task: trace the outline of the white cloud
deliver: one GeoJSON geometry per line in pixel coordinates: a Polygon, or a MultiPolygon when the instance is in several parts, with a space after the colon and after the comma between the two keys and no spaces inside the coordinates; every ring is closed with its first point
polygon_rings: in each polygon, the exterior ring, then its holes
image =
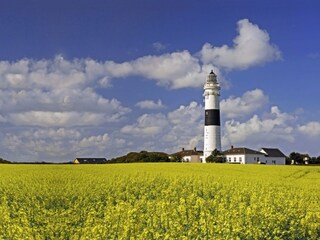
{"type": "Polygon", "coordinates": [[[141,101],[136,104],[136,106],[142,109],[149,109],[153,110],[160,109],[165,107],[162,103],[162,102],[160,99],[156,102],[152,100],[147,100],[141,101]]]}
{"type": "Polygon", "coordinates": [[[106,134],[101,135],[86,137],[80,140],[79,143],[79,147],[90,147],[97,146],[103,149],[105,149],[106,144],[110,141],[110,139],[108,135],[108,133],[104,133],[106,134]]]}
{"type": "Polygon", "coordinates": [[[123,145],[125,141],[121,139],[115,139],[113,142],[108,133],[98,135],[86,134],[82,131],[73,129],[61,128],[56,129],[54,128],[29,128],[26,130],[19,131],[15,133],[6,133],[1,141],[1,145],[7,145],[7,150],[11,151],[10,155],[16,157],[12,160],[33,161],[70,161],[77,157],[85,156],[106,157],[108,147],[114,146],[116,147],[115,143],[123,145]]]}
{"type": "Polygon", "coordinates": [[[261,89],[256,89],[254,90],[245,92],[241,97],[232,97],[232,96],[226,99],[221,100],[220,105],[221,110],[221,114],[225,116],[227,118],[234,118],[246,116],[265,106],[268,102],[268,98],[261,89]]]}
{"type": "Polygon", "coordinates": [[[298,131],[308,136],[313,137],[319,137],[320,135],[320,122],[313,121],[303,125],[299,125],[298,127],[298,131]]]}
{"type": "Polygon", "coordinates": [[[37,129],[33,131],[31,131],[23,132],[23,136],[26,137],[31,137],[35,139],[40,139],[49,138],[53,140],[58,140],[73,139],[77,139],[81,137],[81,135],[80,131],[74,129],[62,128],[52,129],[54,128],[47,128],[43,129],[37,129]]]}
{"type": "Polygon", "coordinates": [[[40,126],[44,127],[53,126],[59,126],[57,127],[64,126],[68,127],[77,126],[96,126],[109,121],[114,118],[108,118],[104,114],[100,113],[81,112],[58,112],[36,111],[27,111],[29,112],[14,113],[10,114],[10,122],[16,125],[29,126],[40,126]]]}
{"type": "Polygon", "coordinates": [[[204,110],[202,106],[195,102],[191,102],[190,104],[186,106],[182,105],[177,109],[173,111],[168,113],[168,119],[170,122],[170,126],[172,126],[168,132],[164,136],[164,140],[172,144],[171,151],[176,151],[183,147],[187,148],[202,147],[203,135],[203,120],[204,110]]]}
{"type": "Polygon", "coordinates": [[[111,75],[113,77],[126,77],[132,75],[138,75],[157,81],[157,85],[172,87],[170,88],[198,87],[202,85],[208,72],[203,72],[198,59],[192,56],[189,51],[185,51],[169,53],[158,56],[145,56],[129,62],[120,63],[110,62],[105,63],[107,70],[111,75]]]}
{"type": "Polygon", "coordinates": [[[152,44],[153,48],[157,51],[161,51],[166,49],[166,46],[160,42],[155,42],[152,44]]]}
{"type": "Polygon", "coordinates": [[[53,60],[41,60],[37,61],[25,59],[11,63],[4,61],[0,61],[0,103],[1,115],[0,122],[7,122],[14,125],[51,127],[52,126],[77,126],[98,125],[107,122],[118,121],[131,110],[122,106],[117,99],[107,99],[101,96],[95,91],[94,87],[108,84],[107,76],[102,77],[105,73],[103,65],[92,60],[85,60],[87,59],[68,61],[58,56],[53,60]]]}
{"type": "Polygon", "coordinates": [[[260,29],[257,25],[253,24],[247,19],[243,19],[238,22],[238,31],[239,35],[233,40],[234,44],[233,48],[226,45],[219,47],[212,46],[210,43],[206,43],[202,48],[200,53],[201,59],[205,64],[213,64],[219,67],[230,69],[245,69],[252,66],[279,59],[281,58],[281,54],[278,48],[274,45],[270,43],[270,39],[268,33],[265,31],[260,29]]]}
{"type": "Polygon", "coordinates": [[[109,134],[96,134],[101,129],[110,129],[109,125],[114,125],[131,111],[125,107],[116,99],[108,99],[100,95],[97,90],[102,87],[108,87],[110,83],[109,78],[104,64],[90,59],[75,59],[71,61],[63,59],[60,55],[51,60],[38,60],[24,59],[14,62],[0,61],[0,122],[2,126],[0,144],[0,152],[9,159],[24,161],[62,161],[71,160],[77,153],[90,155],[96,153],[103,155],[106,151],[106,144],[110,144],[114,141],[106,141],[109,134]],[[89,145],[93,147],[84,147],[89,145]]]}
{"type": "Polygon", "coordinates": [[[250,145],[263,144],[269,145],[272,144],[280,143],[281,141],[292,142],[294,141],[294,129],[292,126],[292,122],[295,118],[289,114],[281,112],[278,107],[275,106],[271,108],[271,113],[265,114],[263,118],[255,115],[246,122],[242,122],[233,120],[229,120],[225,122],[223,129],[224,134],[223,135],[222,143],[224,147],[229,147],[234,144],[246,146],[250,145]]]}
{"type": "Polygon", "coordinates": [[[189,87],[198,87],[202,86],[208,74],[212,68],[217,74],[223,87],[229,85],[225,79],[221,76],[219,68],[234,69],[245,69],[252,66],[279,59],[281,58],[281,54],[277,47],[271,43],[268,33],[250,22],[246,19],[238,20],[238,30],[239,34],[234,40],[234,46],[231,48],[225,45],[221,47],[217,47],[213,46],[209,43],[204,44],[200,52],[193,55],[187,50],[163,54],[158,56],[144,56],[134,60],[121,63],[117,63],[112,61],[108,61],[104,63],[105,68],[109,75],[114,78],[121,77],[126,77],[134,75],[141,76],[148,79],[155,80],[158,85],[168,87],[174,89],[189,87]]]}
{"type": "Polygon", "coordinates": [[[203,107],[196,102],[193,101],[187,106],[182,105],[177,109],[169,113],[168,114],[168,118],[170,121],[172,123],[176,125],[180,124],[193,123],[197,121],[199,121],[203,114],[203,107]]]}
{"type": "Polygon", "coordinates": [[[109,85],[108,73],[105,68],[104,64],[90,59],[73,59],[72,61],[66,60],[60,56],[56,56],[52,61],[47,59],[41,60],[24,59],[14,62],[0,61],[0,89],[21,89],[25,90],[40,89],[52,90],[53,89],[66,89],[85,88],[86,86],[99,84],[105,87],[109,85]]]}
{"type": "MultiPolygon", "coordinates": [[[[51,129],[45,130],[47,129],[37,130],[30,129],[26,130],[21,130],[15,133],[13,132],[6,133],[4,138],[2,139],[1,144],[7,146],[6,151],[10,151],[10,159],[16,161],[48,161],[53,158],[55,161],[59,161],[59,158],[68,156],[72,150],[72,143],[73,139],[79,138],[79,134],[73,135],[73,131],[68,130],[64,129],[57,130],[51,129]],[[62,132],[69,133],[66,138],[62,132]]],[[[60,159],[61,161],[66,159],[60,159]]]]}
{"type": "Polygon", "coordinates": [[[162,114],[158,113],[160,114],[144,114],[138,118],[136,123],[131,125],[127,125],[123,127],[120,131],[125,134],[144,137],[158,135],[168,124],[166,117],[162,114]]]}
{"type": "MultiPolygon", "coordinates": [[[[238,28],[239,34],[234,40],[234,46],[231,48],[225,45],[221,47],[215,47],[208,43],[203,46],[200,53],[192,54],[187,50],[168,53],[157,56],[148,55],[129,61],[118,63],[111,61],[100,62],[90,59],[75,59],[71,61],[65,59],[59,55],[52,60],[36,60],[25,59],[11,63],[6,61],[0,61],[0,89],[22,89],[26,90],[39,89],[66,89],[85,88],[89,86],[109,87],[113,78],[119,78],[133,76],[139,76],[156,81],[158,85],[175,89],[189,87],[198,87],[202,86],[208,74],[212,68],[217,74],[222,85],[227,85],[218,68],[237,69],[237,68],[244,69],[259,64],[279,59],[281,55],[277,47],[271,44],[268,33],[257,26],[251,23],[247,19],[243,19],[238,22],[238,28]]],[[[160,43],[154,43],[158,48],[164,46],[160,43]]]]}
{"type": "Polygon", "coordinates": [[[45,91],[41,89],[31,90],[0,90],[0,106],[3,112],[3,115],[0,119],[4,120],[6,119],[11,123],[16,125],[35,126],[41,126],[45,127],[54,126],[67,126],[98,125],[107,122],[117,121],[130,111],[130,109],[123,107],[119,101],[115,99],[106,99],[100,96],[90,88],[84,89],[76,89],[70,90],[58,89],[54,89],[50,91],[45,91]]]}
{"type": "Polygon", "coordinates": [[[129,147],[128,151],[133,150],[146,150],[165,151],[169,153],[177,151],[183,147],[188,148],[201,147],[203,130],[203,107],[195,102],[192,102],[187,106],[182,105],[178,108],[166,114],[144,114],[137,119],[136,123],[124,126],[121,130],[127,140],[127,147],[129,147]],[[129,146],[129,142],[133,143],[129,146]]]}
{"type": "Polygon", "coordinates": [[[51,111],[55,112],[60,111],[80,111],[103,112],[107,114],[118,113],[124,114],[130,111],[128,108],[123,107],[119,101],[115,99],[107,99],[99,95],[90,88],[83,89],[80,88],[76,89],[67,90],[63,89],[54,89],[50,91],[46,91],[41,89],[29,90],[0,90],[0,106],[3,112],[29,111],[33,110],[40,111],[51,111]]]}

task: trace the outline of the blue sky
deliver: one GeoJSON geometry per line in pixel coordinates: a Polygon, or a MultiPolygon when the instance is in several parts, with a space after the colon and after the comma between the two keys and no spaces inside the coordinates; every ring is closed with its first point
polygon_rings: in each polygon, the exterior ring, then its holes
{"type": "Polygon", "coordinates": [[[171,153],[184,148],[203,148],[203,113],[202,86],[211,68],[216,72],[221,83],[222,146],[225,150],[232,145],[258,149],[262,147],[278,147],[287,155],[293,150],[319,157],[320,111],[318,105],[320,49],[319,13],[320,5],[319,1],[208,1],[169,1],[137,0],[133,1],[71,0],[28,0],[2,0],[0,13],[0,157],[16,161],[68,161],[78,157],[92,156],[109,158],[126,154],[130,151],[163,151],[171,153]]]}

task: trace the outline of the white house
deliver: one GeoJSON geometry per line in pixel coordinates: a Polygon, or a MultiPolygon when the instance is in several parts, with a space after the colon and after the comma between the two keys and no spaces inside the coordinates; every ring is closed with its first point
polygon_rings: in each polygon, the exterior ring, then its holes
{"type": "Polygon", "coordinates": [[[224,155],[227,163],[242,164],[247,164],[262,163],[260,162],[264,160],[264,154],[258,151],[253,150],[248,148],[240,147],[242,148],[234,148],[233,145],[230,149],[223,152],[224,155]]]}
{"type": "Polygon", "coordinates": [[[203,151],[199,151],[195,148],[191,150],[185,150],[183,147],[182,150],[176,153],[172,154],[173,155],[181,159],[182,162],[190,162],[199,163],[203,162],[203,151]]]}
{"type": "Polygon", "coordinates": [[[260,152],[264,154],[265,156],[264,162],[265,164],[285,165],[286,161],[286,157],[279,149],[273,148],[261,148],[260,152]]]}
{"type": "Polygon", "coordinates": [[[284,165],[285,163],[286,156],[278,149],[272,148],[261,148],[261,150],[260,151],[256,151],[251,149],[242,147],[243,148],[234,148],[232,145],[231,149],[224,151],[223,154],[225,155],[226,161],[227,163],[246,164],[263,164],[284,165]]]}

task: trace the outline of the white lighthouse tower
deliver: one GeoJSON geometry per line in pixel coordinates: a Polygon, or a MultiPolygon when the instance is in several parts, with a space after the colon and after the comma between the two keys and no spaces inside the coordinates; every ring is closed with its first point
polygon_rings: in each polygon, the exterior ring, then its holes
{"type": "Polygon", "coordinates": [[[206,82],[204,86],[204,92],[203,97],[204,95],[205,109],[205,116],[204,137],[203,162],[206,162],[206,158],[211,155],[212,151],[217,150],[221,151],[221,144],[220,121],[220,111],[219,106],[220,86],[217,81],[217,77],[215,73],[211,71],[207,78],[206,82]]]}

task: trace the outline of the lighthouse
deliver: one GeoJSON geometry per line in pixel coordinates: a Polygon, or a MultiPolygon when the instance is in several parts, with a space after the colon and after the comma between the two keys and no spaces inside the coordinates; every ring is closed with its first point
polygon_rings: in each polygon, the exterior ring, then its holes
{"type": "Polygon", "coordinates": [[[216,74],[212,70],[207,78],[206,82],[204,86],[204,93],[205,111],[204,134],[204,141],[203,162],[205,163],[207,157],[211,155],[212,151],[217,150],[221,151],[221,144],[220,121],[220,111],[219,106],[220,86],[217,80],[216,74]]]}

